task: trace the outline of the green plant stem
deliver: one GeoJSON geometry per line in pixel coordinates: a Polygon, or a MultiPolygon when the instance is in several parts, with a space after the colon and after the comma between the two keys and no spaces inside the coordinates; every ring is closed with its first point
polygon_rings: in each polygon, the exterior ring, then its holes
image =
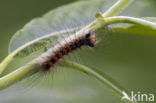
{"type": "Polygon", "coordinates": [[[156,23],[155,23],[145,20],[137,18],[124,16],[117,16],[105,18],[101,16],[99,16],[97,20],[91,25],[90,24],[90,28],[89,26],[90,30],[95,31],[95,32],[100,30],[101,29],[105,28],[106,27],[111,24],[120,23],[125,23],[134,24],[140,26],[145,27],[147,28],[155,31],[156,29],[156,23]]]}
{"type": "Polygon", "coordinates": [[[107,25],[117,23],[127,23],[134,24],[148,28],[154,30],[156,30],[156,23],[155,23],[145,20],[137,18],[124,16],[116,16],[112,17],[106,18],[104,20],[104,25],[107,25]]]}
{"type": "Polygon", "coordinates": [[[120,12],[121,12],[122,9],[129,4],[132,0],[118,0],[113,6],[106,11],[103,15],[104,18],[114,16],[118,14],[120,12]]]}
{"type": "Polygon", "coordinates": [[[13,60],[14,56],[16,53],[17,52],[14,52],[10,54],[0,63],[0,74],[1,74],[8,64],[13,60]]]}
{"type": "MultiPolygon", "coordinates": [[[[87,74],[94,77],[100,81],[115,94],[119,97],[120,100],[123,96],[124,95],[123,92],[127,94],[128,97],[128,93],[126,93],[126,91],[116,82],[110,77],[104,73],[97,70],[98,69],[88,67],[81,64],[76,63],[72,62],[67,61],[69,62],[64,62],[63,65],[64,66],[70,67],[74,69],[78,70],[87,74]]],[[[124,100],[124,102],[131,102],[133,103],[133,101],[124,100]]]]}
{"type": "Polygon", "coordinates": [[[32,62],[14,71],[0,78],[0,90],[1,90],[17,82],[18,81],[22,80],[23,78],[31,75],[37,72],[39,69],[37,68],[36,61],[35,61],[33,62],[32,62]]]}
{"type": "Polygon", "coordinates": [[[115,85],[114,80],[112,83],[112,79],[109,78],[111,77],[109,77],[105,74],[101,72],[100,72],[94,68],[95,69],[82,65],[77,63],[71,62],[67,61],[69,62],[64,62],[63,65],[64,66],[70,67],[77,70],[81,70],[80,71],[90,75],[96,78],[101,81],[114,91],[117,92],[115,93],[119,95],[117,96],[123,96],[122,91],[124,90],[122,88],[117,85],[115,85]]]}
{"type": "MultiPolygon", "coordinates": [[[[70,67],[74,69],[78,70],[87,74],[96,78],[101,81],[101,82],[105,84],[106,88],[107,87],[113,92],[121,99],[122,95],[123,97],[123,92],[127,93],[114,81],[114,80],[107,75],[95,69],[91,68],[88,67],[77,63],[71,62],[63,62],[61,66],[62,66],[66,67],[64,66],[70,67]]],[[[18,81],[22,80],[24,78],[32,75],[33,74],[38,72],[39,70],[37,66],[38,60],[39,59],[35,59],[35,60],[28,64],[18,69],[13,72],[12,72],[1,78],[0,79],[0,90],[1,90],[17,82],[18,81]]],[[[127,102],[127,100],[123,100],[126,102],[127,102]]],[[[128,93],[127,94],[128,96],[128,93]]]]}

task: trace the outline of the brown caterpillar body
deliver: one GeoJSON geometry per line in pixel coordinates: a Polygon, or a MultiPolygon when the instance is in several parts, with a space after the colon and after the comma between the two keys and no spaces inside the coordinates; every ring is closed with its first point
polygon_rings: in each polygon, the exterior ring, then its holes
{"type": "Polygon", "coordinates": [[[54,66],[54,64],[58,62],[58,60],[62,58],[65,54],[66,55],[74,50],[75,50],[81,47],[82,46],[87,46],[94,47],[96,39],[95,41],[95,34],[89,32],[89,33],[84,34],[80,35],[79,36],[72,39],[63,43],[56,47],[58,48],[54,49],[54,48],[49,49],[49,53],[47,57],[46,55],[45,61],[44,59],[40,64],[39,62],[39,65],[42,71],[46,71],[50,69],[50,67],[54,66]]]}

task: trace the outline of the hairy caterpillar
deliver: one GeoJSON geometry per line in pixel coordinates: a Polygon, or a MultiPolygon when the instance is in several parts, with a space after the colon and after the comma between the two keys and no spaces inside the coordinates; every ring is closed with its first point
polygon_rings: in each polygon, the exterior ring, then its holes
{"type": "Polygon", "coordinates": [[[81,33],[81,34],[77,36],[73,35],[70,37],[68,37],[67,41],[64,41],[59,43],[54,47],[49,49],[48,52],[47,52],[42,56],[46,57],[42,60],[43,61],[39,63],[39,66],[42,71],[46,71],[50,69],[50,67],[54,66],[54,64],[58,62],[59,59],[63,58],[64,55],[66,55],[74,50],[75,50],[83,46],[95,47],[94,46],[96,41],[95,34],[91,32],[87,32],[85,33],[81,33]]]}

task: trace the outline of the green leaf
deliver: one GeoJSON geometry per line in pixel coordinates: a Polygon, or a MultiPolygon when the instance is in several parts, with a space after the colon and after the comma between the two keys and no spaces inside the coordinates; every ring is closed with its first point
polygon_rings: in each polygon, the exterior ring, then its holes
{"type": "Polygon", "coordinates": [[[56,41],[57,41],[61,40],[62,36],[59,35],[59,32],[63,30],[68,30],[63,34],[67,34],[69,35],[68,29],[72,29],[73,30],[72,32],[76,31],[77,29],[75,28],[78,28],[87,24],[91,22],[90,21],[94,20],[96,18],[94,16],[97,11],[104,8],[104,10],[110,6],[113,2],[110,2],[106,0],[100,0],[98,1],[94,0],[90,0],[88,1],[81,1],[69,4],[70,5],[60,7],[56,9],[51,11],[43,16],[44,17],[34,19],[30,22],[24,26],[24,28],[15,33],[15,34],[12,38],[9,47],[9,53],[10,53],[18,49],[22,46],[25,45],[21,50],[17,52],[16,57],[27,56],[36,51],[43,49],[49,45],[51,45],[51,46],[57,43],[56,41]],[[46,36],[54,32],[58,32],[58,35],[52,36],[46,36]],[[45,38],[45,36],[47,37],[49,38],[45,38]],[[25,44],[29,44],[28,43],[30,44],[28,45],[25,44]],[[28,42],[33,42],[31,43],[28,42]]]}
{"type": "MultiPolygon", "coordinates": [[[[52,46],[57,43],[61,40],[67,36],[68,36],[76,32],[78,29],[69,29],[71,30],[66,30],[62,31],[64,30],[58,32],[54,32],[38,38],[29,42],[28,42],[19,48],[17,50],[17,55],[16,53],[15,57],[24,57],[30,55],[30,54],[38,51],[43,49],[47,49],[48,47],[52,46]]],[[[16,45],[17,47],[16,43],[14,42],[16,44],[13,44],[15,48],[16,45]]]]}
{"type": "MultiPolygon", "coordinates": [[[[123,79],[124,81],[124,79],[128,82],[132,82],[127,80],[129,79],[126,78],[130,77],[134,78],[133,81],[133,82],[129,88],[133,87],[134,85],[135,84],[133,84],[135,80],[138,80],[137,79],[133,77],[134,76],[136,75],[135,73],[136,73],[140,73],[141,75],[140,70],[138,71],[140,72],[135,72],[131,66],[129,66],[130,64],[128,60],[128,66],[125,62],[127,60],[123,60],[121,63],[120,61],[120,58],[122,58],[122,56],[118,57],[117,60],[115,58],[115,62],[120,63],[119,64],[119,65],[122,65],[121,64],[123,62],[123,63],[122,66],[121,66],[122,69],[119,68],[121,67],[119,66],[117,65],[113,65],[116,63],[113,64],[113,62],[109,63],[111,62],[108,60],[111,59],[106,57],[109,55],[103,55],[98,53],[100,52],[97,52],[95,56],[94,54],[94,58],[91,60],[95,61],[94,60],[96,61],[91,64],[93,65],[97,64],[95,65],[101,66],[105,68],[107,68],[107,62],[105,62],[105,64],[103,60],[105,59],[99,59],[103,61],[102,62],[101,65],[98,65],[101,63],[97,63],[98,54],[100,55],[99,58],[105,58],[108,63],[112,64],[110,65],[113,66],[115,66],[115,69],[109,67],[109,69],[105,69],[103,69],[107,71],[107,70],[109,71],[110,70],[111,75],[113,75],[113,70],[116,75],[117,73],[117,76],[114,76],[118,78],[115,78],[119,80],[119,76],[121,81],[123,79]],[[133,73],[129,73],[129,71],[127,74],[124,72],[122,71],[125,70],[124,66],[124,62],[126,64],[126,65],[125,67],[132,71],[133,71],[133,73]],[[124,78],[122,73],[123,72],[126,76],[124,78]],[[129,74],[131,74],[128,76],[127,75],[129,74]],[[130,75],[134,75],[132,76],[130,76],[130,75]]],[[[122,46],[122,44],[126,44],[127,43],[122,43],[119,45],[119,48],[118,45],[117,46],[113,46],[116,47],[121,49],[120,46],[122,46]]],[[[117,52],[114,48],[114,52],[112,49],[113,53],[111,54],[110,52],[110,54],[114,57],[114,55],[112,55],[114,53],[116,54],[117,52]]],[[[139,12],[135,12],[139,15],[142,13],[139,12]]],[[[136,84],[139,83],[141,84],[140,81],[137,81],[136,84]]],[[[135,67],[138,67],[134,69],[136,69],[139,67],[137,66],[135,67]]],[[[141,68],[141,72],[142,70],[142,69],[145,67],[141,68]]],[[[128,85],[127,83],[127,87],[128,89],[128,85]]],[[[112,100],[112,96],[110,99],[112,100]]],[[[140,62],[138,63],[137,61],[138,65],[140,62]]],[[[147,79],[146,77],[145,81],[147,79]]],[[[143,2],[147,0],[144,0],[144,1],[143,2]]],[[[137,76],[138,78],[138,74],[137,75],[137,76]]],[[[71,79],[71,74],[70,77],[71,79]]],[[[146,74],[145,77],[147,76],[146,74]]],[[[140,0],[136,0],[138,1],[140,0]]],[[[143,8],[142,10],[144,10],[143,8]]],[[[124,55],[123,53],[122,55],[124,55]]],[[[87,60],[89,60],[88,58],[87,60]]],[[[144,64],[143,66],[145,66],[144,64]]],[[[125,41],[125,38],[124,39],[125,41]]],[[[129,58],[128,59],[129,61],[129,58]]],[[[144,81],[143,82],[144,84],[144,81]]]]}
{"type": "Polygon", "coordinates": [[[68,34],[68,30],[69,29],[70,29],[74,30],[70,32],[74,32],[78,29],[75,30],[73,29],[81,27],[88,24],[89,23],[95,19],[94,14],[101,9],[105,10],[106,9],[111,6],[112,2],[105,0],[100,0],[98,1],[94,0],[90,0],[88,1],[81,1],[69,4],[70,5],[63,6],[56,9],[48,13],[47,14],[40,18],[34,19],[29,23],[25,25],[23,29],[19,30],[12,38],[9,47],[9,54],[3,61],[0,66],[0,74],[4,69],[14,58],[15,57],[20,57],[27,56],[35,52],[43,49],[49,47],[47,46],[51,46],[51,47],[57,43],[57,41],[60,41],[64,39],[65,38],[60,35],[59,36],[59,32],[63,30],[63,31],[67,31],[67,32],[64,32],[64,34],[68,34]],[[55,33],[53,32],[58,32],[56,36],[58,36],[59,37],[54,37],[52,33],[55,33]],[[51,34],[52,34],[52,36],[48,35],[51,34]],[[66,29],[67,26],[68,28],[68,29],[66,29]]]}
{"type": "MultiPolygon", "coordinates": [[[[64,31],[63,36],[57,35],[53,36],[46,36],[53,33],[54,32],[58,32],[58,34],[62,30],[66,30],[68,31],[65,27],[69,28],[67,29],[71,29],[74,31],[70,31],[70,32],[74,33],[73,32],[77,31],[77,29],[74,30],[74,28],[82,27],[95,19],[94,14],[100,10],[101,9],[107,9],[112,3],[112,2],[100,0],[98,1],[93,0],[91,1],[81,1],[64,6],[58,8],[52,11],[51,11],[45,15],[43,17],[34,19],[29,23],[25,25],[23,29],[19,30],[12,38],[9,47],[9,53],[10,53],[18,49],[18,51],[15,55],[17,56],[15,57],[20,57],[27,56],[37,51],[42,50],[47,47],[49,47],[56,44],[59,41],[64,38],[64,33],[69,35],[69,33],[64,31]],[[74,21],[74,25],[73,23],[74,21]]],[[[139,33],[140,29],[144,29],[139,27],[136,28],[136,26],[127,26],[127,28],[125,28],[125,23],[122,27],[122,25],[116,25],[112,27],[113,31],[118,32],[139,33]]],[[[143,30],[146,30],[146,32],[142,32],[143,34],[151,32],[150,34],[155,34],[155,31],[150,31],[145,29],[143,30]]]]}
{"type": "MultiPolygon", "coordinates": [[[[82,1],[68,5],[69,6],[63,6],[52,11],[45,15],[41,18],[38,18],[33,20],[29,23],[22,29],[17,32],[13,37],[10,43],[9,50],[11,54],[9,54],[7,58],[4,60],[0,66],[0,71],[3,71],[2,67],[3,68],[5,68],[8,63],[15,57],[20,57],[27,56],[35,52],[40,50],[54,45],[61,40],[63,40],[64,35],[65,37],[65,34],[68,34],[68,32],[64,30],[64,26],[65,25],[69,25],[69,29],[72,29],[71,34],[74,32],[76,32],[76,30],[74,30],[76,27],[83,27],[83,25],[81,25],[80,20],[86,25],[95,19],[96,18],[92,15],[95,13],[101,8],[103,8],[104,4],[106,5],[105,8],[107,8],[108,4],[110,4],[113,2],[108,2],[100,0],[98,2],[93,0],[94,1],[82,1]],[[60,34],[59,36],[61,30],[63,30],[66,32],[63,32],[63,38],[60,34]],[[76,26],[73,26],[74,24],[70,22],[74,22],[76,26]],[[59,33],[53,33],[57,31],[59,33]],[[72,7],[72,11],[71,9],[72,7]],[[90,21],[89,19],[90,17],[90,21]]],[[[133,33],[137,33],[136,31],[140,31],[140,28],[134,28],[131,30],[128,29],[130,28],[124,28],[125,30],[119,28],[115,29],[113,28],[114,31],[119,32],[127,32],[134,31],[133,33]]],[[[150,33],[148,32],[142,32],[145,33],[150,33]]],[[[155,32],[154,30],[154,32],[153,35],[155,32]]]]}

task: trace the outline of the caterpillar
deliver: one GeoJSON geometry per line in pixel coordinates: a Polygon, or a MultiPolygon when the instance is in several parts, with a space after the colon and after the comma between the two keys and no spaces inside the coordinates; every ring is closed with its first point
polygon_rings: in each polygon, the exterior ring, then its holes
{"type": "Polygon", "coordinates": [[[57,44],[56,46],[49,49],[48,52],[45,53],[43,57],[45,57],[43,61],[39,63],[39,66],[42,71],[46,71],[48,70],[56,64],[59,60],[59,59],[63,58],[64,55],[69,55],[67,54],[77,49],[83,47],[81,46],[85,46],[94,47],[96,41],[95,34],[91,32],[87,32],[85,33],[81,33],[81,34],[77,36],[73,35],[72,36],[67,38],[67,41],[64,41],[57,44]]]}

